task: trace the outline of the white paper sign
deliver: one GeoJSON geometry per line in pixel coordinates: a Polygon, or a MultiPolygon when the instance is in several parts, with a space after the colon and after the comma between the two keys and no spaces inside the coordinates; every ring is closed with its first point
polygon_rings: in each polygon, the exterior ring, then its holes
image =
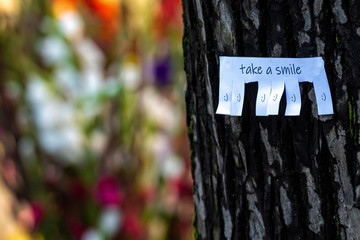
{"type": "Polygon", "coordinates": [[[219,103],[216,113],[237,116],[241,116],[243,107],[245,90],[244,84],[252,82],[258,82],[258,91],[256,103],[256,116],[277,115],[281,98],[285,87],[286,95],[287,99],[286,116],[296,116],[300,114],[301,104],[301,100],[299,88],[299,83],[304,82],[313,82],[318,108],[318,115],[333,114],[333,108],[331,94],[324,67],[324,63],[321,57],[305,58],[266,58],[244,57],[232,57],[220,56],[220,64],[219,103]]]}
{"type": "Polygon", "coordinates": [[[256,115],[259,116],[267,116],[267,106],[269,99],[271,91],[271,81],[269,80],[260,80],[258,83],[258,92],[256,102],[256,115]]]}
{"type": "Polygon", "coordinates": [[[267,114],[270,115],[278,115],[280,101],[283,94],[284,88],[284,83],[283,79],[273,79],[271,83],[271,94],[268,102],[267,109],[267,114]]]}
{"type": "Polygon", "coordinates": [[[287,103],[285,112],[285,116],[298,116],[300,115],[301,105],[301,97],[300,92],[299,85],[296,79],[288,78],[286,79],[285,80],[285,88],[287,103]]]}

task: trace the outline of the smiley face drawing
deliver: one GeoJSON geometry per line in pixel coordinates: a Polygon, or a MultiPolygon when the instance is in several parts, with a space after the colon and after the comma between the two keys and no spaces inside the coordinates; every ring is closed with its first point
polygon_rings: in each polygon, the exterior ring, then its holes
{"type": "Polygon", "coordinates": [[[324,93],[321,94],[321,99],[322,101],[326,101],[326,94],[324,93]]]}
{"type": "Polygon", "coordinates": [[[241,95],[239,93],[237,96],[237,100],[236,98],[237,102],[240,102],[241,98],[241,95]]]}
{"type": "Polygon", "coordinates": [[[278,94],[276,94],[273,98],[273,99],[271,100],[276,101],[276,100],[278,96],[278,94]]]}
{"type": "Polygon", "coordinates": [[[260,98],[261,102],[265,102],[266,96],[264,93],[260,98]]]}
{"type": "Polygon", "coordinates": [[[227,102],[228,100],[228,94],[225,94],[224,97],[224,101],[227,102]]]}
{"type": "Polygon", "coordinates": [[[292,94],[291,99],[292,102],[296,102],[296,98],[295,94],[292,94]]]}

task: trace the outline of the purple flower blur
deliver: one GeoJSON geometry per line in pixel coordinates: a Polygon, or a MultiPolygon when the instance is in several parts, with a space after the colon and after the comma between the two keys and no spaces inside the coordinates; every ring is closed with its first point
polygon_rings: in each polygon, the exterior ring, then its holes
{"type": "Polygon", "coordinates": [[[102,177],[98,183],[96,190],[96,196],[95,196],[100,205],[105,206],[112,206],[116,205],[116,206],[120,205],[123,199],[123,196],[121,191],[120,186],[117,181],[114,177],[102,177]]]}
{"type": "Polygon", "coordinates": [[[161,87],[165,87],[166,86],[170,83],[171,67],[171,59],[169,55],[166,55],[166,56],[159,58],[155,61],[154,71],[155,83],[157,85],[161,87]]]}

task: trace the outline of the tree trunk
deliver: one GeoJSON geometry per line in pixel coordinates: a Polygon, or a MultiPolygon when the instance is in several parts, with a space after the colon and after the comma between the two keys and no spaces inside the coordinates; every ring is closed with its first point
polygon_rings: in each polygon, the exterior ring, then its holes
{"type": "Polygon", "coordinates": [[[194,223],[196,239],[360,239],[360,149],[359,145],[360,99],[360,0],[304,0],[300,1],[266,0],[261,1],[255,0],[234,1],[228,0],[183,0],[185,30],[183,39],[187,85],[186,101],[194,185],[195,218],[194,223]],[[246,84],[243,117],[234,117],[215,114],[218,101],[219,81],[219,56],[277,57],[304,57],[323,56],[333,100],[335,115],[319,117],[312,83],[301,83],[302,110],[299,117],[285,117],[283,113],[285,106],[284,98],[280,105],[280,116],[255,117],[255,106],[257,91],[257,83],[246,84]]]}

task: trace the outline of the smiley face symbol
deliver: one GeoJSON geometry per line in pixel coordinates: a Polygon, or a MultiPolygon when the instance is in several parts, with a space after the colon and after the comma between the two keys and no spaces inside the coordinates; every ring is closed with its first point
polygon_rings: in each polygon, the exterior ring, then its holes
{"type": "Polygon", "coordinates": [[[296,98],[295,94],[292,94],[291,99],[292,102],[296,102],[296,98]]]}
{"type": "Polygon", "coordinates": [[[278,94],[277,94],[273,97],[273,101],[277,101],[276,100],[278,96],[278,94]]]}
{"type": "Polygon", "coordinates": [[[264,93],[260,98],[261,102],[265,102],[266,96],[264,93]]]}
{"type": "Polygon", "coordinates": [[[240,102],[241,98],[241,95],[239,93],[237,96],[237,100],[236,98],[237,102],[240,102]]]}
{"type": "Polygon", "coordinates": [[[326,94],[324,93],[321,94],[321,99],[322,101],[326,101],[326,94]]]}
{"type": "Polygon", "coordinates": [[[228,94],[225,94],[224,97],[224,101],[227,102],[228,100],[228,94]]]}

